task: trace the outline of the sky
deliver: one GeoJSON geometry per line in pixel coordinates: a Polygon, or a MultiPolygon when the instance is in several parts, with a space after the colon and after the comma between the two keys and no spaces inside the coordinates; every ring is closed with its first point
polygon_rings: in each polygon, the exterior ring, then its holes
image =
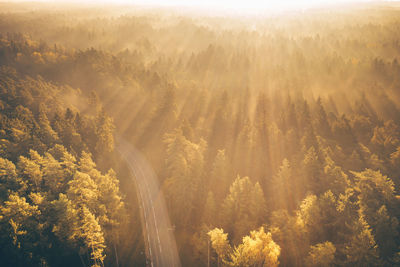
{"type": "MultiPolygon", "coordinates": [[[[240,8],[243,7],[264,8],[269,6],[278,5],[308,5],[325,4],[329,4],[341,2],[351,2],[347,0],[118,0],[116,1],[127,3],[131,2],[142,3],[151,3],[159,5],[178,5],[201,6],[217,6],[236,7],[240,8]]],[[[102,1],[109,1],[107,0],[99,0],[102,1]]]]}
{"type": "MultiPolygon", "coordinates": [[[[26,1],[58,2],[67,2],[80,3],[84,2],[91,3],[98,3],[102,4],[106,3],[121,4],[128,4],[154,6],[182,6],[193,7],[212,8],[244,10],[252,10],[256,11],[269,10],[280,10],[289,9],[308,8],[333,5],[362,2],[371,2],[371,0],[298,0],[24,0],[26,1]]],[[[13,0],[20,2],[25,1],[23,0],[13,0]]]]}

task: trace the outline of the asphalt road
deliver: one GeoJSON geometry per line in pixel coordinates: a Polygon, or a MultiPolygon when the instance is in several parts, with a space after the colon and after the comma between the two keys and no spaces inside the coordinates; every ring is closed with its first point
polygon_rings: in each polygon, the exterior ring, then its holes
{"type": "Polygon", "coordinates": [[[142,213],[141,220],[146,247],[146,254],[149,260],[148,265],[154,267],[162,266],[169,267],[179,267],[181,266],[178,252],[174,235],[174,230],[171,225],[163,194],[160,189],[157,177],[151,166],[141,153],[130,144],[121,138],[118,138],[118,142],[117,149],[128,165],[132,175],[132,177],[135,181],[138,192],[139,201],[142,213]]]}

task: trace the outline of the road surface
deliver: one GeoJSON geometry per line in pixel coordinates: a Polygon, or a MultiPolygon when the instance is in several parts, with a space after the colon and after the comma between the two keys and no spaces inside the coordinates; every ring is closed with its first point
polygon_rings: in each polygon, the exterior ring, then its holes
{"type": "Polygon", "coordinates": [[[179,267],[181,266],[173,230],[170,221],[163,194],[160,189],[157,177],[154,171],[143,155],[130,144],[121,138],[118,138],[117,150],[128,165],[129,169],[136,184],[142,214],[141,219],[148,259],[150,267],[179,267]]]}

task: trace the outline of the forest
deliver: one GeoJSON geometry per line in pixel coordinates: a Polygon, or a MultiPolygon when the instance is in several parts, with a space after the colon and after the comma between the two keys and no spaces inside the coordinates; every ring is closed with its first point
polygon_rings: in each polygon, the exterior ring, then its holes
{"type": "Polygon", "coordinates": [[[396,3],[368,3],[336,9],[320,9],[265,16],[244,16],[208,14],[180,9],[37,3],[0,3],[0,266],[153,266],[146,238],[141,199],[134,176],[116,147],[122,138],[143,154],[155,172],[166,203],[181,266],[400,266],[400,6],[396,3]]]}

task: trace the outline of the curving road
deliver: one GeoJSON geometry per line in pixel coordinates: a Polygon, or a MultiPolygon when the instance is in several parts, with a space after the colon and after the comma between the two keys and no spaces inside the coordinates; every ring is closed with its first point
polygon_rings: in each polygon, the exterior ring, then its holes
{"type": "Polygon", "coordinates": [[[169,218],[163,194],[159,186],[157,177],[150,165],[141,153],[130,144],[121,138],[118,138],[117,150],[121,155],[128,165],[132,175],[135,180],[142,212],[141,219],[148,259],[150,260],[149,265],[153,267],[163,266],[170,267],[179,267],[181,266],[173,231],[169,218]]]}

